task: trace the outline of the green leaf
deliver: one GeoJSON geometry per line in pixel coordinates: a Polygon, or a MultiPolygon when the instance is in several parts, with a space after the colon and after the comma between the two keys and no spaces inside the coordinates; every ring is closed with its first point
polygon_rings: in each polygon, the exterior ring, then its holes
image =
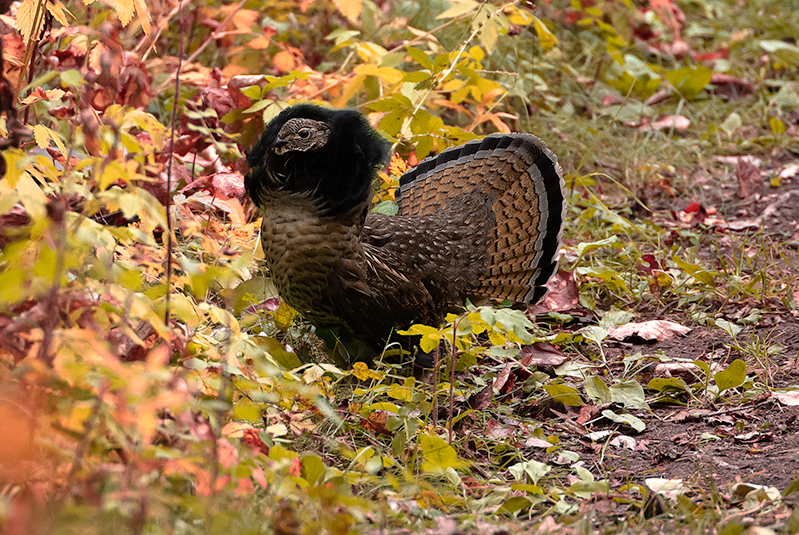
{"type": "Polygon", "coordinates": [[[395,137],[401,130],[403,121],[406,115],[404,111],[395,110],[385,115],[380,121],[378,125],[380,129],[390,136],[395,137]]]}
{"type": "Polygon", "coordinates": [[[602,413],[604,417],[621,424],[627,425],[640,433],[647,427],[644,422],[638,418],[630,414],[616,414],[615,412],[608,410],[603,410],[602,413]]]}
{"type": "Polygon", "coordinates": [[[416,145],[416,155],[419,161],[420,161],[427,157],[430,153],[432,149],[433,141],[432,136],[425,136],[418,138],[416,145]]]}
{"type": "Polygon", "coordinates": [[[532,481],[534,485],[537,485],[541,478],[551,471],[551,467],[544,463],[533,460],[515,464],[509,467],[508,470],[514,477],[517,481],[522,482],[532,481]]]}
{"type": "Polygon", "coordinates": [[[590,376],[585,381],[584,386],[587,394],[593,401],[601,403],[609,403],[611,400],[611,394],[609,389],[602,379],[597,376],[590,376]]]}
{"type": "Polygon", "coordinates": [[[425,69],[429,71],[433,70],[433,64],[429,56],[424,52],[418,49],[411,47],[405,47],[409,55],[420,65],[425,69]]]}
{"type": "Polygon", "coordinates": [[[223,294],[229,305],[233,307],[234,314],[238,316],[244,309],[248,307],[278,296],[277,288],[274,285],[270,277],[254,277],[240,283],[235,289],[223,291],[223,294]]]}
{"type": "Polygon", "coordinates": [[[438,436],[426,434],[420,434],[420,443],[424,460],[422,463],[422,470],[429,473],[443,474],[448,467],[454,469],[466,467],[469,463],[458,458],[456,450],[445,441],[438,436]]]}
{"type": "Polygon", "coordinates": [[[497,514],[507,513],[512,514],[530,507],[532,503],[528,498],[521,496],[514,496],[506,499],[497,511],[497,514]]]}
{"type": "Polygon", "coordinates": [[[313,485],[322,481],[326,472],[326,467],[320,457],[314,454],[304,454],[301,458],[301,475],[309,484],[313,485]]]}
{"type": "Polygon", "coordinates": [[[552,385],[544,385],[545,391],[552,397],[554,401],[563,403],[564,405],[571,406],[582,406],[584,403],[578,391],[571,387],[564,385],[559,385],[556,384],[552,385]]]}
{"type": "Polygon", "coordinates": [[[372,210],[372,212],[384,214],[389,215],[395,215],[399,212],[398,204],[393,201],[383,201],[375,206],[372,210]]]}
{"type": "Polygon", "coordinates": [[[714,374],[714,378],[715,382],[718,387],[720,392],[733,388],[737,388],[743,384],[746,378],[746,365],[744,361],[740,359],[736,359],[724,370],[714,374]]]}
{"type": "Polygon", "coordinates": [[[684,380],[680,378],[652,378],[647,385],[647,389],[654,390],[660,392],[676,391],[677,392],[688,392],[689,390],[688,386],[684,380]]]}
{"type": "Polygon", "coordinates": [[[429,72],[420,70],[407,73],[403,76],[403,82],[414,83],[418,83],[422,82],[431,78],[431,74],[429,72]]]}
{"type": "Polygon", "coordinates": [[[70,69],[65,71],[61,73],[61,80],[63,85],[77,87],[83,83],[83,77],[79,71],[74,69],[70,69]]]}
{"type": "Polygon", "coordinates": [[[282,343],[274,338],[259,336],[251,338],[256,344],[264,349],[272,358],[277,365],[286,370],[292,370],[301,366],[302,364],[297,355],[286,350],[282,343]]]}
{"type": "Polygon", "coordinates": [[[262,414],[260,407],[248,400],[243,398],[234,404],[233,409],[233,417],[238,420],[244,420],[254,422],[261,420],[262,414]]]}
{"type": "Polygon", "coordinates": [[[645,401],[645,394],[640,384],[634,380],[629,380],[612,385],[609,389],[612,397],[612,402],[623,404],[626,409],[647,409],[648,405],[645,401]]]}
{"type": "Polygon", "coordinates": [[[736,338],[739,333],[743,330],[743,327],[728,321],[722,318],[719,318],[714,320],[715,325],[724,331],[728,334],[734,339],[736,338]]]}
{"type": "Polygon", "coordinates": [[[712,70],[704,65],[697,65],[682,68],[666,73],[667,80],[687,99],[691,99],[697,96],[710,82],[712,74],[712,70]]]}
{"type": "Polygon", "coordinates": [[[386,98],[382,99],[369,105],[368,108],[373,111],[394,111],[409,110],[413,108],[413,106],[409,99],[403,95],[398,93],[386,98]]]}

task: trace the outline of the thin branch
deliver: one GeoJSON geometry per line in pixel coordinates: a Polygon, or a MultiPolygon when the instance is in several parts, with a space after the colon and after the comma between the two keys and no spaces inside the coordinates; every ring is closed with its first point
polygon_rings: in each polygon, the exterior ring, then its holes
{"type": "Polygon", "coordinates": [[[448,420],[448,442],[450,446],[452,444],[453,432],[454,397],[455,367],[457,353],[456,344],[456,340],[458,320],[456,319],[453,324],[452,342],[450,360],[449,397],[448,420]]]}
{"type": "MultiPolygon", "coordinates": [[[[218,33],[233,17],[235,13],[243,7],[247,0],[241,0],[239,3],[221,23],[195,51],[186,59],[186,63],[189,64],[193,62],[199,54],[201,54],[210,43],[217,38],[218,33]]],[[[183,3],[181,3],[180,8],[181,40],[181,53],[182,55],[183,37],[183,30],[182,26],[183,22],[183,3]]],[[[160,93],[167,85],[168,81],[165,81],[156,91],[156,93],[160,93]]],[[[179,66],[178,70],[180,70],[180,57],[179,60],[179,66]]]]}
{"type": "MultiPolygon", "coordinates": [[[[417,103],[409,117],[409,121],[405,121],[400,132],[397,137],[398,140],[392,145],[391,152],[395,151],[400,139],[407,136],[413,118],[416,115],[439,84],[447,78],[457,66],[466,49],[474,40],[481,31],[486,23],[502,12],[510,6],[519,2],[511,2],[504,5],[489,15],[477,26],[463,43],[447,70],[441,74],[437,75],[424,95],[417,103]]],[[[483,5],[488,4],[485,1],[483,5]]],[[[480,13],[479,9],[476,15],[480,13]]]]}
{"type": "Polygon", "coordinates": [[[174,147],[175,133],[177,126],[177,112],[179,101],[180,79],[183,57],[183,5],[181,2],[179,12],[179,44],[178,65],[175,74],[175,91],[173,104],[172,125],[169,150],[167,174],[167,199],[166,204],[167,238],[166,279],[167,292],[165,302],[165,314],[164,316],[165,326],[169,327],[170,309],[171,283],[173,247],[173,229],[171,213],[172,197],[172,167],[174,156],[174,147]]]}

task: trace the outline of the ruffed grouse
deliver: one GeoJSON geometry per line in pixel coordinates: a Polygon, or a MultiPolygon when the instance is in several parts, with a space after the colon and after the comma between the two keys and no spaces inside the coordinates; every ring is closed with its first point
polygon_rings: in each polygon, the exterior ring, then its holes
{"type": "Polygon", "coordinates": [[[564,217],[563,181],[560,166],[542,141],[530,134],[495,134],[444,151],[402,175],[396,195],[400,214],[392,216],[369,212],[375,175],[388,157],[389,145],[357,111],[330,109],[304,104],[287,108],[269,123],[263,136],[247,158],[250,171],[245,180],[246,191],[263,211],[262,243],[268,268],[282,298],[315,326],[328,345],[350,361],[375,358],[396,329],[405,329],[415,322],[438,326],[447,312],[461,306],[467,298],[533,303],[543,298],[546,283],[555,269],[564,217]]]}

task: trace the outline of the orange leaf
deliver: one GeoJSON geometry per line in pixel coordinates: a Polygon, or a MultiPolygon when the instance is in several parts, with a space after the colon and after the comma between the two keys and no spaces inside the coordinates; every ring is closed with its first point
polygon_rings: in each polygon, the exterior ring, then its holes
{"type": "Polygon", "coordinates": [[[260,36],[251,40],[248,44],[249,48],[257,50],[262,50],[268,48],[270,42],[270,38],[265,36],[260,36]]]}
{"type": "Polygon", "coordinates": [[[362,0],[333,0],[334,3],[339,11],[351,22],[357,22],[362,9],[362,0]]]}
{"type": "Polygon", "coordinates": [[[298,66],[294,57],[290,52],[284,51],[279,51],[273,58],[273,62],[276,68],[280,71],[285,73],[295,69],[298,66]]]}

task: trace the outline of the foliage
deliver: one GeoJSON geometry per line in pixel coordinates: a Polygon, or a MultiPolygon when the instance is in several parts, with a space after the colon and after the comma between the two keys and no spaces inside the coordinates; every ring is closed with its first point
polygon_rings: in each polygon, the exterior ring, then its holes
{"type": "MultiPolygon", "coordinates": [[[[658,406],[703,411],[720,406],[735,410],[777,392],[788,397],[795,388],[776,377],[774,360],[799,357],[755,328],[765,316],[797,316],[796,253],[768,234],[740,233],[711,209],[716,200],[694,175],[717,176],[731,153],[797,154],[796,120],[799,18],[780,3],[652,2],[642,7],[625,1],[528,3],[330,0],[231,3],[119,0],[113,2],[22,0],[2,20],[14,30],[3,36],[4,76],[33,137],[24,147],[3,150],[6,169],[0,188],[0,524],[9,533],[125,532],[136,533],[343,533],[378,529],[500,530],[506,519],[528,519],[542,530],[624,532],[640,529],[693,533],[700,524],[739,533],[735,506],[796,531],[796,515],[773,488],[737,484],[725,489],[638,474],[614,478],[607,451],[633,452],[642,433],[654,430],[658,406]],[[375,210],[393,214],[398,175],[431,153],[493,131],[529,130],[545,138],[566,168],[570,202],[561,282],[574,291],[574,302],[564,306],[566,291],[555,291],[548,311],[469,306],[439,326],[412,325],[407,332],[443,364],[428,386],[386,357],[372,369],[360,364],[347,371],[323,360],[312,328],[280,299],[258,260],[258,215],[242,191],[243,157],[270,118],[298,99],[359,108],[399,151],[375,186],[375,210]],[[722,351],[694,357],[617,350],[614,328],[665,314],[715,337],[722,351]],[[658,210],[657,204],[674,204],[677,191],[697,199],[684,210],[658,210]]],[[[13,135],[8,117],[0,118],[0,135],[13,135]]],[[[778,168],[767,186],[783,192],[778,168]]],[[[529,531],[529,522],[502,528],[529,531]]]]}

